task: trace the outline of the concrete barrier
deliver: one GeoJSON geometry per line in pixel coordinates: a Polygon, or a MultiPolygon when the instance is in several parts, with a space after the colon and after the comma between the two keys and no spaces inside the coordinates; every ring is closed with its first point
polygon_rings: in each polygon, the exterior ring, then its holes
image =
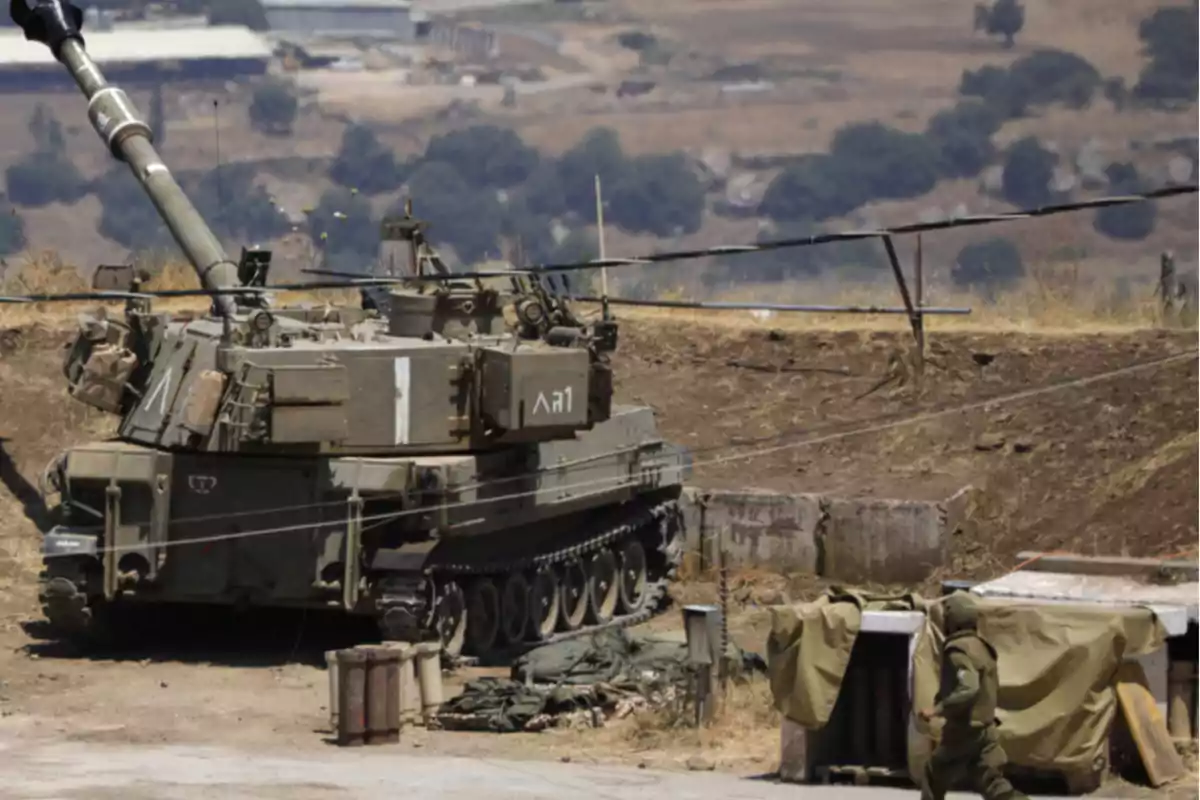
{"type": "Polygon", "coordinates": [[[968,512],[972,489],[968,486],[941,502],[866,498],[841,498],[815,494],[788,494],[753,491],[706,490],[689,486],[684,493],[684,514],[688,549],[704,566],[718,563],[716,549],[719,539],[729,566],[763,567],[786,572],[808,572],[822,577],[850,582],[908,583],[922,581],[945,563],[949,538],[968,512]]]}

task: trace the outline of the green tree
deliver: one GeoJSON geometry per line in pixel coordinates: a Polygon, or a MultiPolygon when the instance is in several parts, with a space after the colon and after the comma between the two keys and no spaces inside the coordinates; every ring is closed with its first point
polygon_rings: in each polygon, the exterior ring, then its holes
{"type": "Polygon", "coordinates": [[[65,138],[61,124],[44,104],[39,103],[31,116],[27,127],[35,142],[35,150],[39,152],[60,153],[65,153],[65,138]]]}
{"type": "Polygon", "coordinates": [[[454,167],[439,161],[426,161],[417,168],[407,181],[409,196],[414,200],[414,215],[429,222],[428,236],[435,245],[450,245],[463,263],[472,263],[491,256],[499,255],[498,242],[504,223],[503,209],[493,192],[474,189],[463,178],[454,167]]]}
{"type": "Polygon", "coordinates": [[[933,144],[922,135],[902,132],[877,122],[848,124],[835,132],[829,154],[841,162],[841,170],[860,183],[863,192],[868,199],[902,199],[915,197],[925,194],[935,186],[939,176],[939,156],[933,144]]]}
{"type": "Polygon", "coordinates": [[[174,241],[168,229],[142,188],[125,165],[116,165],[91,186],[101,204],[101,214],[98,229],[102,235],[130,249],[153,249],[174,247],[174,241]]]}
{"type": "Polygon", "coordinates": [[[0,256],[6,256],[21,251],[26,246],[27,242],[24,223],[17,210],[6,197],[0,196],[0,256]]]}
{"type": "Polygon", "coordinates": [[[73,204],[87,195],[88,183],[73,163],[62,154],[48,151],[40,151],[32,154],[22,161],[8,167],[5,174],[8,196],[17,204],[30,207],[40,207],[58,202],[73,204]]]}
{"type": "Polygon", "coordinates": [[[209,21],[211,25],[242,25],[256,31],[264,31],[269,29],[267,18],[260,0],[209,0],[209,21]]]}
{"type": "Polygon", "coordinates": [[[1011,48],[1014,44],[1014,37],[1023,28],[1024,20],[1024,7],[1016,0],[996,0],[990,8],[982,4],[977,6],[976,17],[976,29],[983,28],[988,35],[999,35],[1004,37],[1004,47],[1011,48]]]}
{"type": "Polygon", "coordinates": [[[282,234],[291,227],[264,187],[254,184],[258,173],[252,165],[243,163],[223,164],[197,178],[193,177],[186,182],[187,190],[201,214],[217,233],[243,240],[262,242],[282,234]]]}
{"type": "MultiPolygon", "coordinates": [[[[1127,205],[1103,207],[1097,210],[1093,220],[1093,229],[1113,239],[1135,241],[1144,239],[1152,233],[1156,225],[1158,207],[1152,200],[1127,205]]],[[[1144,188],[1143,182],[1135,166],[1131,163],[1113,163],[1106,171],[1111,193],[1117,195],[1140,193],[1144,188]]]]}
{"type": "Polygon", "coordinates": [[[351,124],[344,132],[339,151],[330,170],[330,177],[341,186],[370,194],[377,194],[395,190],[403,183],[406,171],[396,160],[394,152],[381,144],[372,130],[364,125],[351,124]]]}
{"type": "Polygon", "coordinates": [[[999,130],[1001,120],[995,110],[977,101],[962,101],[952,108],[938,113],[930,121],[925,134],[940,152],[942,172],[947,176],[954,178],[976,176],[995,158],[996,150],[991,140],[992,135],[999,130]]]}
{"type": "Polygon", "coordinates": [[[600,175],[604,194],[608,196],[609,187],[615,187],[623,177],[628,165],[617,134],[609,128],[594,128],[574,147],[563,154],[558,163],[561,188],[567,209],[586,219],[594,218],[595,198],[595,176],[600,175]]]}
{"type": "Polygon", "coordinates": [[[640,156],[632,160],[610,192],[606,192],[609,219],[626,231],[652,233],[658,236],[670,236],[698,231],[701,226],[705,204],[704,188],[681,154],[640,156]]]}
{"type": "Polygon", "coordinates": [[[1054,103],[1062,103],[1072,108],[1083,108],[1089,104],[1095,92],[1102,87],[1103,79],[1096,67],[1085,59],[1073,53],[1054,49],[1040,49],[1012,63],[1008,72],[1008,79],[1013,91],[1022,96],[1028,105],[1046,105],[1054,103]]]}
{"type": "Polygon", "coordinates": [[[343,188],[334,188],[323,193],[317,205],[308,215],[309,232],[314,245],[323,252],[326,267],[366,273],[373,271],[379,250],[379,223],[373,217],[371,205],[362,195],[343,188]]]}
{"type": "Polygon", "coordinates": [[[522,264],[540,264],[550,262],[554,256],[556,245],[551,228],[552,223],[551,218],[533,211],[523,202],[512,202],[504,211],[501,226],[501,234],[508,240],[513,251],[520,254],[514,257],[522,264]]]}
{"type": "Polygon", "coordinates": [[[1150,59],[1133,90],[1136,97],[1144,101],[1159,103],[1173,101],[1193,102],[1197,98],[1198,77],[1198,25],[1195,5],[1189,8],[1181,7],[1161,7],[1139,24],[1139,37],[1143,43],[1143,52],[1150,59]]]}
{"type": "Polygon", "coordinates": [[[527,179],[540,162],[539,152],[524,143],[511,129],[488,125],[478,125],[433,137],[426,148],[425,160],[444,162],[455,167],[461,176],[473,186],[507,188],[521,183],[527,179]]]}
{"type": "Polygon", "coordinates": [[[986,65],[976,70],[964,70],[960,82],[959,93],[966,97],[979,97],[990,108],[994,109],[997,114],[1006,119],[1019,118],[1026,114],[1028,107],[1028,98],[1009,79],[1008,69],[992,65],[986,65]]]}
{"type": "Polygon", "coordinates": [[[1029,107],[1059,103],[1075,108],[1086,107],[1103,84],[1102,76],[1093,65],[1076,54],[1052,49],[1042,49],[1014,61],[1009,69],[988,65],[974,71],[964,71],[958,90],[963,96],[977,96],[1004,118],[1015,118],[1023,115],[1029,107]]]}
{"type": "Polygon", "coordinates": [[[564,184],[558,164],[547,159],[536,168],[522,186],[520,193],[528,210],[537,214],[552,216],[564,214],[568,208],[564,184]]]}
{"type": "Polygon", "coordinates": [[[42,103],[37,105],[28,123],[28,128],[35,142],[35,151],[24,160],[8,167],[5,174],[8,197],[16,204],[32,207],[39,207],[58,202],[73,204],[87,194],[88,183],[67,155],[65,137],[61,124],[42,103]]]}
{"type": "Polygon", "coordinates": [[[863,187],[847,169],[844,162],[829,155],[816,154],[803,156],[781,172],[769,185],[760,204],[760,212],[779,222],[820,221],[825,219],[843,216],[866,202],[868,198],[863,187]]]}
{"type": "Polygon", "coordinates": [[[276,80],[259,86],[254,92],[252,102],[249,108],[249,117],[252,126],[262,132],[274,135],[286,135],[291,133],[298,114],[298,99],[292,88],[276,80]]]}
{"type": "Polygon", "coordinates": [[[1025,268],[1019,252],[1011,241],[1002,237],[996,237],[984,241],[970,244],[960,250],[951,269],[951,279],[956,285],[966,288],[984,289],[990,295],[993,290],[1013,284],[1025,275],[1025,268]]]}
{"type": "Polygon", "coordinates": [[[1048,204],[1054,199],[1049,186],[1058,157],[1041,146],[1036,137],[1028,136],[1013,144],[1006,156],[1003,173],[1002,194],[1007,201],[1021,208],[1034,208],[1048,204]]]}
{"type": "MultiPolygon", "coordinates": [[[[586,228],[576,228],[569,231],[566,237],[555,246],[547,259],[542,263],[559,264],[581,263],[596,260],[599,256],[599,248],[597,235],[593,230],[586,228]]],[[[601,293],[599,281],[599,270],[586,269],[569,273],[560,273],[560,279],[566,278],[566,287],[571,294],[576,296],[581,295],[597,296],[601,293]]]]}

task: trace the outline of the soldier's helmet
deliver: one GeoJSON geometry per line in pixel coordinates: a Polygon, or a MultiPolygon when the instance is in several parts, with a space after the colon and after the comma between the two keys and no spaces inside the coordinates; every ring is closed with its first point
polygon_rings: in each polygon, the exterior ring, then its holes
{"type": "Polygon", "coordinates": [[[975,630],[978,620],[978,608],[974,598],[970,593],[961,591],[953,593],[946,599],[944,611],[944,627],[946,634],[951,634],[961,630],[975,630]]]}

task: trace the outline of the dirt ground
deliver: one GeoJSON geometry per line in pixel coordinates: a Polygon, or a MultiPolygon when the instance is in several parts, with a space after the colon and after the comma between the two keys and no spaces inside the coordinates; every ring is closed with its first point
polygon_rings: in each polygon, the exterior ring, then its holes
{"type": "MultiPolygon", "coordinates": [[[[1194,547],[1197,537],[1197,366],[1195,356],[1012,402],[999,399],[1056,382],[1076,381],[1195,350],[1195,333],[1146,332],[1084,336],[1062,336],[937,332],[922,390],[898,380],[873,391],[909,346],[905,333],[884,331],[818,331],[789,327],[709,325],[633,317],[624,326],[616,368],[621,400],[653,405],[666,436],[694,449],[700,485],[940,498],[968,483],[981,489],[972,519],[953,544],[955,566],[947,574],[982,577],[1012,568],[1015,551],[1034,548],[1135,555],[1169,555],[1194,547]],[[923,423],[897,424],[917,414],[928,415],[923,423]]],[[[6,329],[0,340],[0,621],[0,716],[38,736],[80,742],[219,744],[268,752],[320,753],[329,734],[322,652],[373,632],[315,614],[258,614],[243,618],[189,612],[156,630],[155,644],[102,657],[82,655],[45,638],[35,604],[37,475],[53,454],[70,443],[107,434],[111,421],[67,398],[58,373],[68,319],[6,329]]],[[[555,759],[685,770],[688,759],[702,753],[717,769],[747,775],[773,771],[778,763],[778,720],[762,681],[734,689],[728,717],[710,732],[681,730],[663,715],[638,716],[601,730],[564,730],[503,736],[418,731],[399,746],[402,750],[477,757],[555,759]]],[[[762,652],[768,623],[764,605],[818,589],[802,576],[735,575],[732,635],[744,647],[762,652]]],[[[685,603],[713,598],[713,585],[696,580],[673,589],[685,603]]],[[[677,611],[650,622],[652,629],[677,628],[677,611]]],[[[470,671],[451,680],[449,690],[480,673],[470,671]]]]}

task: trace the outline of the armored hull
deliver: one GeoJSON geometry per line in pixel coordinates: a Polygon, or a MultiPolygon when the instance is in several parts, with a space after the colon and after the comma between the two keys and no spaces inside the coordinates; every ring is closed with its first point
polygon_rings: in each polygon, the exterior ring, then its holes
{"type": "Polygon", "coordinates": [[[645,619],[657,610],[683,547],[677,496],[691,466],[685,451],[661,441],[650,409],[618,406],[608,420],[570,438],[474,453],[401,456],[238,456],[170,450],[114,440],[70,449],[60,459],[57,480],[65,498],[66,521],[46,533],[42,602],[49,621],[65,632],[102,635],[120,609],[133,603],[191,603],[326,608],[376,617],[388,638],[413,640],[438,637],[451,653],[486,654],[645,619]]]}

